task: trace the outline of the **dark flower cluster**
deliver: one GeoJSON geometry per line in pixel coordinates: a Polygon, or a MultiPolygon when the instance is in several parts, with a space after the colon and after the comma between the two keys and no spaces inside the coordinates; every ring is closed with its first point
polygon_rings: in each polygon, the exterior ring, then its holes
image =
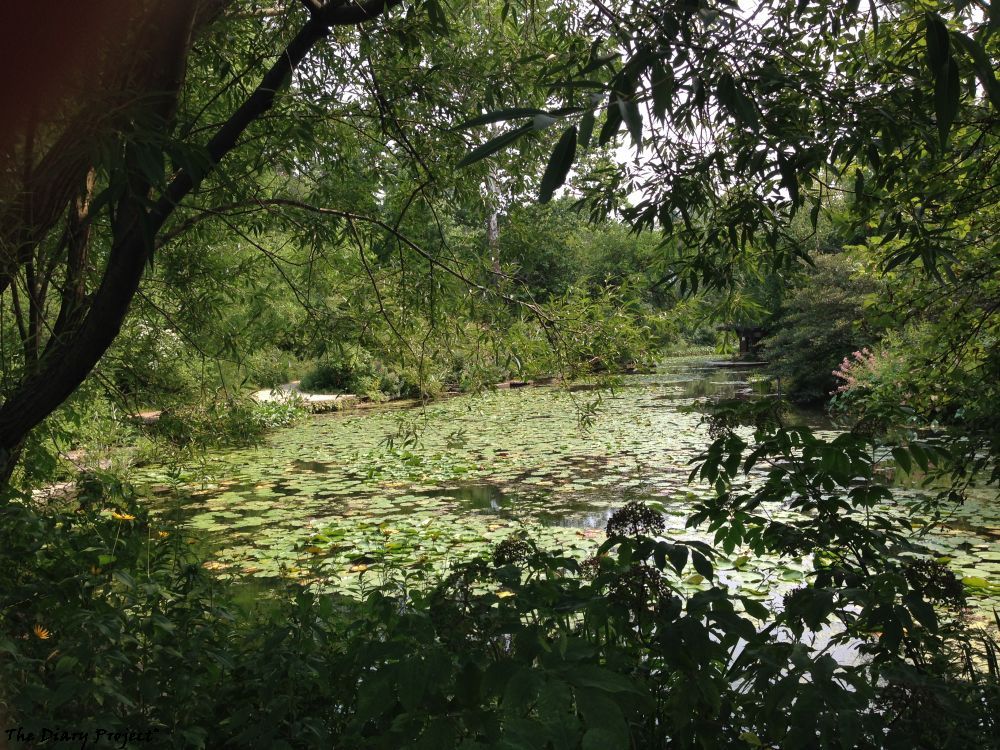
{"type": "Polygon", "coordinates": [[[662,514],[639,501],[632,501],[614,513],[610,518],[606,527],[607,536],[627,536],[654,535],[663,531],[665,526],[662,514]]]}
{"type": "Polygon", "coordinates": [[[515,536],[510,536],[497,544],[493,551],[492,560],[497,567],[506,565],[524,563],[532,553],[532,547],[530,543],[522,538],[515,536]]]}
{"type": "Polygon", "coordinates": [[[808,595],[808,587],[799,587],[787,592],[782,598],[782,609],[786,611],[794,611],[796,608],[797,601],[807,595],[808,595]]]}
{"type": "Polygon", "coordinates": [[[601,570],[601,559],[606,555],[596,555],[588,558],[581,563],[580,568],[580,573],[583,578],[589,580],[595,579],[601,570]]]}
{"type": "Polygon", "coordinates": [[[658,569],[646,565],[636,564],[620,574],[608,585],[608,598],[612,601],[634,610],[643,609],[658,602],[671,594],[671,590],[665,578],[658,569]]]}

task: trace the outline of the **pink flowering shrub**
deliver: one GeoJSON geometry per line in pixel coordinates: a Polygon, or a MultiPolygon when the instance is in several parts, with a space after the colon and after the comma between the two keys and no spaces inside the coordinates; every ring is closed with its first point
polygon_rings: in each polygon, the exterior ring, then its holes
{"type": "Polygon", "coordinates": [[[832,393],[831,405],[835,410],[861,417],[895,423],[905,422],[911,420],[914,395],[912,373],[907,374],[911,365],[899,350],[884,345],[875,350],[865,347],[845,357],[832,373],[839,383],[832,393]]]}
{"type": "Polygon", "coordinates": [[[835,389],[834,394],[843,393],[853,390],[866,384],[871,385],[871,380],[878,372],[878,357],[867,346],[843,358],[840,364],[832,373],[836,378],[843,382],[835,389]]]}

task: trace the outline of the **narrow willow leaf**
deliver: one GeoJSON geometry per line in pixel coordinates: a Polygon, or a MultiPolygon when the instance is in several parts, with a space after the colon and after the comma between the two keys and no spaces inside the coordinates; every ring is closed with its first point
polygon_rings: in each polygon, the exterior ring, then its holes
{"type": "Polygon", "coordinates": [[[544,204],[550,201],[555,190],[563,184],[575,158],[578,133],[576,125],[568,128],[560,138],[553,151],[541,182],[539,201],[544,204]]]}
{"type": "Polygon", "coordinates": [[[628,128],[634,142],[636,146],[641,145],[643,124],[641,115],[639,111],[638,105],[635,101],[619,99],[618,104],[622,117],[628,128]]]}
{"type": "Polygon", "coordinates": [[[501,122],[524,117],[530,117],[547,114],[544,110],[533,108],[509,108],[488,113],[472,118],[462,123],[453,129],[460,130],[492,123],[501,122]]]}
{"type": "Polygon", "coordinates": [[[789,192],[793,205],[799,204],[799,190],[797,174],[793,160],[783,154],[778,154],[778,166],[781,178],[781,184],[789,192]]]}
{"type": "Polygon", "coordinates": [[[651,81],[654,113],[659,120],[665,120],[666,114],[671,108],[674,86],[673,71],[656,60],[652,66],[652,77],[651,81]]]}
{"type": "Polygon", "coordinates": [[[528,132],[532,129],[532,124],[530,123],[506,132],[479,146],[464,157],[458,164],[458,169],[467,166],[483,159],[495,153],[508,145],[524,134],[528,132]]]}
{"type": "Polygon", "coordinates": [[[927,62],[929,70],[937,77],[948,58],[950,46],[948,30],[941,17],[934,13],[929,12],[925,14],[926,34],[927,62]]]}
{"type": "Polygon", "coordinates": [[[580,72],[581,75],[591,72],[615,60],[619,57],[619,53],[614,52],[595,55],[580,72]]]}
{"type": "Polygon", "coordinates": [[[540,131],[547,128],[557,121],[558,118],[546,113],[541,113],[534,116],[532,120],[532,129],[536,131],[540,131]]]}
{"type": "Polygon", "coordinates": [[[613,101],[607,108],[607,112],[606,119],[599,134],[598,145],[602,146],[612,140],[617,133],[622,122],[622,114],[617,102],[613,101]]]}
{"type": "Polygon", "coordinates": [[[935,111],[942,148],[946,143],[950,129],[958,112],[960,97],[960,84],[958,67],[953,57],[949,56],[937,74],[935,81],[935,111]]]}
{"type": "Polygon", "coordinates": [[[1000,84],[997,80],[994,70],[981,44],[977,41],[959,32],[955,32],[951,35],[958,47],[962,48],[972,59],[975,72],[988,97],[994,108],[1000,110],[1000,84]]]}
{"type": "Polygon", "coordinates": [[[578,142],[580,147],[585,150],[589,147],[595,123],[595,116],[593,111],[589,109],[580,120],[578,142]]]}

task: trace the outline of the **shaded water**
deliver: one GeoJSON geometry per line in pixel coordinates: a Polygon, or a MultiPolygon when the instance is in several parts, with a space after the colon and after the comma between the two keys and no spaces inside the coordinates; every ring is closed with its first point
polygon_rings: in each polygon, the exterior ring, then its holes
{"type": "MultiPolygon", "coordinates": [[[[275,432],[262,448],[217,453],[208,457],[207,482],[192,473],[167,494],[167,473],[147,472],[143,478],[156,506],[212,549],[211,568],[236,579],[290,576],[346,592],[357,592],[365,579],[391,568],[415,577],[438,574],[456,561],[472,557],[513,533],[526,533],[544,546],[585,557],[600,543],[608,516],[631,498],[659,504],[667,518],[668,535],[704,538],[684,525],[693,504],[707,488],[686,484],[691,463],[710,440],[694,406],[700,398],[763,390],[756,371],[713,368],[700,361],[671,362],[654,375],[629,376],[613,391],[525,388],[445,400],[420,409],[355,412],[315,416],[297,426],[275,432]],[[601,402],[588,425],[582,427],[580,417],[594,400],[601,402]]],[[[934,553],[949,556],[960,575],[988,583],[977,590],[985,595],[1000,578],[1000,554],[994,551],[1000,511],[987,497],[957,510],[947,524],[926,538],[934,553]]],[[[770,590],[804,581],[805,561],[747,561],[737,552],[719,565],[724,581],[752,596],[767,597],[770,590]]],[[[832,427],[815,415],[800,415],[818,428],[832,427]]],[[[915,490],[898,490],[902,502],[917,497],[915,490]]],[[[687,584],[695,588],[702,582],[694,575],[687,584]]]]}

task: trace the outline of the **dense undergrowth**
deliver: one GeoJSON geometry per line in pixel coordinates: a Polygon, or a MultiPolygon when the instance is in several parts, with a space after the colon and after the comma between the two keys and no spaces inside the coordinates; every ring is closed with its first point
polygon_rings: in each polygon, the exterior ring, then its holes
{"type": "MultiPolygon", "coordinates": [[[[826,442],[803,428],[783,428],[766,408],[731,405],[712,418],[713,441],[694,474],[716,486],[715,497],[698,507],[691,524],[707,524],[721,549],[756,555],[805,555],[813,562],[807,583],[768,605],[730,591],[714,574],[711,545],[665,538],[661,514],[634,502],[614,514],[598,554],[584,563],[516,536],[425,588],[407,588],[391,575],[359,601],[287,585],[262,600],[211,579],[181,529],[163,527],[136,502],[127,486],[95,474],[84,478],[72,507],[44,509],[19,495],[4,499],[0,569],[0,702],[6,723],[36,735],[51,727],[152,731],[156,747],[539,748],[769,747],[774,748],[991,748],[1000,743],[1000,691],[995,634],[973,630],[964,621],[964,588],[945,567],[926,557],[910,539],[906,521],[877,511],[889,490],[878,482],[871,438],[851,432],[826,442]],[[779,503],[798,512],[794,520],[774,521],[767,511],[779,503]],[[764,482],[745,483],[746,470],[768,466],[764,482]],[[680,581],[702,580],[698,593],[685,593],[680,581]],[[753,438],[739,426],[755,420],[753,438]],[[827,636],[810,647],[811,632],[827,636]]],[[[946,447],[897,447],[942,468],[948,463],[946,447]]]]}

